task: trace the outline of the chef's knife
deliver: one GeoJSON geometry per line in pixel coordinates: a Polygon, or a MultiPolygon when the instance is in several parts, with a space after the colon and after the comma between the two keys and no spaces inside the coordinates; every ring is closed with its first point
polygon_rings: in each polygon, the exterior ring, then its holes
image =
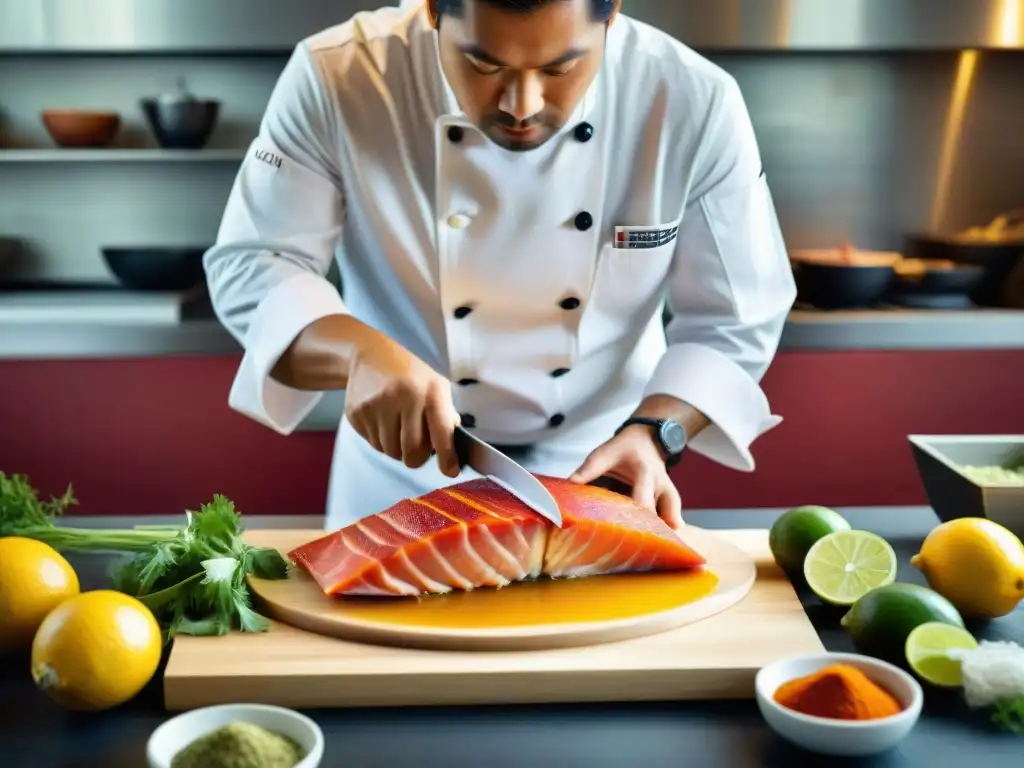
{"type": "Polygon", "coordinates": [[[558,527],[562,528],[562,517],[558,506],[551,494],[535,476],[516,462],[487,443],[472,435],[461,427],[457,427],[455,433],[455,447],[459,460],[460,466],[469,466],[476,471],[504,488],[536,512],[552,522],[558,527]]]}

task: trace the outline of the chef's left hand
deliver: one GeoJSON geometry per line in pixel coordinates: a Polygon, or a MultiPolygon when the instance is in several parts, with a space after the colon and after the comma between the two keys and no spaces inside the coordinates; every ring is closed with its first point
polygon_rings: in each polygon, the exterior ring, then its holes
{"type": "Polygon", "coordinates": [[[642,425],[634,425],[627,428],[592,452],[576,472],[571,476],[569,480],[586,484],[602,477],[611,477],[632,486],[634,500],[640,505],[657,513],[672,529],[685,526],[681,516],[681,498],[668,473],[664,456],[654,437],[650,428],[642,425]]]}

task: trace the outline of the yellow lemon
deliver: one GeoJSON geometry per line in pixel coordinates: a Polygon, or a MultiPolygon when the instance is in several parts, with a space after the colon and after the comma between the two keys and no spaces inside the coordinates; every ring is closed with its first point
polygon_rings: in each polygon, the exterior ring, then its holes
{"type": "Polygon", "coordinates": [[[62,706],[75,710],[96,711],[118,706],[136,696],[152,678],[159,665],[163,644],[160,628],[152,613],[137,599],[117,591],[100,590],[83,593],[64,602],[48,615],[37,632],[32,649],[31,669],[33,678],[40,689],[62,706]]]}
{"type": "Polygon", "coordinates": [[[963,615],[978,618],[993,618],[1006,615],[1013,611],[1024,597],[1024,544],[1008,529],[985,518],[961,518],[944,523],[933,530],[925,540],[919,553],[911,559],[911,564],[922,572],[932,588],[952,602],[963,615]]]}
{"type": "Polygon", "coordinates": [[[63,601],[79,593],[81,584],[73,568],[61,554],[47,544],[31,539],[19,537],[0,538],[0,654],[28,649],[38,628],[48,614],[63,601]]]}

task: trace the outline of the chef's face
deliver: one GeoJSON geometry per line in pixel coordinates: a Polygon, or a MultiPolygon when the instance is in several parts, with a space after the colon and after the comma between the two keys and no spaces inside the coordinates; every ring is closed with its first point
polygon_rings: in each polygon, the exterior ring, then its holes
{"type": "Polygon", "coordinates": [[[507,11],[480,0],[465,0],[460,17],[444,16],[439,26],[441,61],[445,74],[463,110],[493,142],[511,151],[526,151],[542,145],[565,124],[597,74],[604,54],[606,23],[592,20],[590,0],[557,0],[530,12],[507,11]]]}

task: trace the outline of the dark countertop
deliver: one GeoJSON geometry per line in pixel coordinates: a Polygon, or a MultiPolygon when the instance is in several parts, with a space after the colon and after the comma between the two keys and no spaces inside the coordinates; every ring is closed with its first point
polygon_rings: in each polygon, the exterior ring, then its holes
{"type": "MultiPolygon", "coordinates": [[[[323,727],[327,743],[323,768],[452,768],[456,766],[584,768],[674,768],[681,765],[696,768],[790,768],[803,758],[806,765],[857,766],[864,768],[976,768],[1024,766],[1024,737],[995,732],[976,714],[970,713],[954,694],[937,695],[929,691],[924,715],[910,736],[895,750],[881,757],[857,761],[826,759],[789,746],[765,727],[753,701],[496,707],[431,709],[313,710],[308,713],[323,727]]],[[[144,765],[146,741],[153,730],[171,714],[162,711],[160,685],[155,681],[139,698],[117,710],[91,715],[66,712],[49,703],[31,684],[23,662],[0,665],[0,764],[6,768],[137,768],[144,765]]],[[[900,580],[924,583],[907,561],[938,518],[925,508],[871,508],[842,510],[854,526],[874,531],[890,539],[901,559],[900,580]]],[[[766,528],[779,512],[775,510],[689,511],[687,521],[708,528],[766,528]]],[[[849,650],[853,647],[838,626],[836,614],[823,610],[812,596],[801,597],[828,650],[849,650]]],[[[1024,641],[1023,609],[982,629],[971,627],[980,638],[1024,641]]],[[[87,589],[101,585],[105,565],[99,556],[73,557],[87,589]]],[[[252,519],[251,527],[280,527],[281,519],[252,519]]],[[[317,523],[303,518],[303,527],[317,523]]]]}

